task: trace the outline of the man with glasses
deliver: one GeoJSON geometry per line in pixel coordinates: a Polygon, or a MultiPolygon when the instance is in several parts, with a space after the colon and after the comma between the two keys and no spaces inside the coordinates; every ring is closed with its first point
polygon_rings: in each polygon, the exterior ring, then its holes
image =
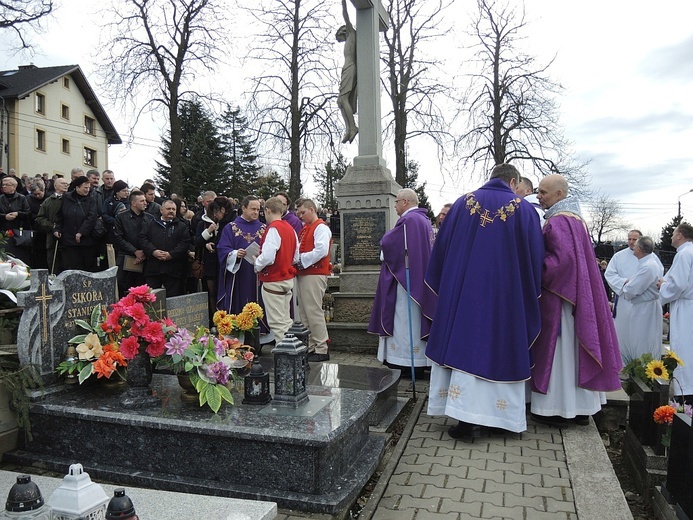
{"type": "Polygon", "coordinates": [[[413,364],[419,374],[430,364],[425,355],[426,346],[435,304],[435,296],[425,288],[424,277],[428,265],[433,239],[433,230],[425,208],[418,208],[418,195],[412,190],[407,188],[399,191],[395,200],[395,209],[400,218],[393,229],[385,233],[381,241],[381,252],[382,264],[368,332],[379,335],[378,359],[389,366],[401,368],[404,376],[410,374],[413,353],[413,364]],[[409,310],[411,306],[411,325],[409,310]]]}

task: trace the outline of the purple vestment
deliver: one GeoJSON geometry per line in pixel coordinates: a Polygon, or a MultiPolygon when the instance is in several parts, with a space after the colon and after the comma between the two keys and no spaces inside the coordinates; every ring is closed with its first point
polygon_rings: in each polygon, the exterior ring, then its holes
{"type": "Polygon", "coordinates": [[[427,217],[427,210],[416,207],[399,218],[393,229],[385,233],[381,241],[383,259],[369,326],[367,332],[384,336],[393,336],[395,306],[398,284],[407,290],[405,260],[404,230],[406,226],[407,246],[409,256],[410,286],[411,296],[417,306],[411,312],[421,311],[421,325],[420,338],[424,340],[428,337],[435,304],[435,296],[425,288],[424,276],[429,261],[433,236],[431,222],[427,217]]]}
{"type": "Polygon", "coordinates": [[[499,179],[492,179],[479,189],[459,198],[450,209],[435,241],[425,281],[438,298],[425,356],[439,365],[462,371],[477,377],[496,382],[516,382],[530,379],[531,347],[540,331],[539,297],[541,290],[541,271],[543,247],[539,218],[533,206],[515,195],[506,183],[499,179]]]}
{"type": "Polygon", "coordinates": [[[542,282],[543,290],[540,304],[542,315],[542,329],[534,348],[535,365],[532,371],[532,387],[534,391],[546,394],[550,377],[557,339],[560,333],[562,301],[572,304],[576,335],[579,346],[578,365],[578,386],[589,390],[602,391],[612,391],[621,387],[618,374],[623,367],[613,320],[590,238],[583,220],[573,213],[559,212],[549,218],[543,228],[546,253],[543,269],[542,282]]]}
{"type": "Polygon", "coordinates": [[[282,217],[282,220],[290,224],[298,236],[300,233],[303,226],[302,222],[296,214],[291,211],[287,211],[282,217]]]}
{"type": "Polygon", "coordinates": [[[240,260],[240,269],[234,274],[226,269],[228,255],[237,249],[246,249],[251,242],[259,243],[266,226],[258,220],[249,222],[239,216],[232,222],[223,228],[220,239],[217,245],[217,251],[220,266],[217,308],[235,314],[240,313],[244,305],[249,302],[258,302],[258,292],[257,279],[252,265],[244,260],[240,260]]]}

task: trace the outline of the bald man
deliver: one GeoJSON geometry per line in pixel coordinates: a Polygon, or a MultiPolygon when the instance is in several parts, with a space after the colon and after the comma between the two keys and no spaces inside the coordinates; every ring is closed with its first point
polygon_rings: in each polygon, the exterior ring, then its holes
{"type": "Polygon", "coordinates": [[[541,331],[533,348],[535,365],[532,370],[531,412],[535,421],[551,424],[561,424],[571,420],[580,425],[589,425],[589,416],[599,411],[605,402],[604,392],[620,389],[619,372],[622,366],[614,325],[590,238],[576,198],[568,195],[568,183],[562,175],[550,175],[541,180],[537,194],[539,202],[545,210],[546,222],[542,230],[545,247],[545,255],[542,276],[542,296],[540,300],[542,323],[541,331]]]}

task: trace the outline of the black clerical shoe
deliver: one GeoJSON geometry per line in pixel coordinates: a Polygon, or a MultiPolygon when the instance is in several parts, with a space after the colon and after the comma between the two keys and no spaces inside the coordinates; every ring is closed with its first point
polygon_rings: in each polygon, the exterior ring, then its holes
{"type": "Polygon", "coordinates": [[[472,424],[461,421],[460,420],[458,424],[449,428],[448,433],[452,438],[457,439],[472,439],[472,441],[477,438],[481,437],[481,426],[472,424]]]}
{"type": "Polygon", "coordinates": [[[559,416],[544,416],[531,413],[531,419],[538,423],[550,426],[557,427],[563,426],[568,421],[564,418],[559,416]]]}
{"type": "Polygon", "coordinates": [[[578,415],[573,419],[575,424],[582,426],[587,426],[590,424],[589,417],[591,416],[585,415],[578,415]]]}
{"type": "Polygon", "coordinates": [[[320,362],[329,361],[330,359],[329,353],[325,354],[319,354],[314,352],[309,354],[308,353],[308,358],[307,358],[309,362],[320,362]]]}

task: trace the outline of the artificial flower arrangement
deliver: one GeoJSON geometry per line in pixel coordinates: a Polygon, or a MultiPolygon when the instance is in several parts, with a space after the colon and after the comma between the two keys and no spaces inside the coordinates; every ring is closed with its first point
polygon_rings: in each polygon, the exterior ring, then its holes
{"type": "Polygon", "coordinates": [[[671,427],[673,423],[673,418],[676,413],[684,413],[690,417],[693,417],[693,406],[686,404],[682,404],[675,400],[671,400],[669,404],[658,407],[654,412],[653,417],[655,423],[661,425],[667,426],[666,430],[663,435],[661,441],[662,445],[667,448],[670,447],[671,441],[671,427]]]}
{"type": "Polygon", "coordinates": [[[239,332],[251,332],[254,328],[258,326],[259,320],[264,317],[264,312],[260,305],[254,302],[249,302],[243,308],[240,314],[230,314],[222,310],[216,311],[213,316],[213,324],[217,327],[217,331],[220,335],[225,336],[233,335],[239,332]]]}
{"type": "Polygon", "coordinates": [[[624,367],[623,371],[633,377],[641,380],[651,387],[655,379],[663,380],[667,381],[674,380],[673,374],[678,365],[683,366],[683,362],[674,351],[668,350],[663,354],[659,360],[653,358],[651,354],[647,353],[631,361],[624,367]]]}
{"type": "Polygon", "coordinates": [[[214,335],[205,327],[199,327],[193,335],[187,328],[174,328],[166,340],[164,353],[154,360],[158,365],[170,368],[175,373],[181,375],[187,375],[198,394],[200,406],[208,405],[211,410],[217,414],[224,400],[233,405],[235,401],[226,385],[235,376],[226,357],[226,343],[214,335]]]}
{"type": "Polygon", "coordinates": [[[94,374],[99,378],[110,379],[115,373],[125,380],[128,361],[133,359],[140,352],[145,352],[154,358],[163,354],[166,340],[165,333],[175,326],[169,319],[157,320],[150,317],[151,312],[150,305],[157,299],[148,286],[144,285],[130,289],[129,293],[111,306],[110,312],[100,305],[95,306],[88,322],[84,320],[75,320],[76,324],[87,332],[69,339],[68,343],[75,345],[78,356],[76,361],[62,361],[56,369],[59,374],[70,374],[77,373],[80,385],[94,374]]]}

